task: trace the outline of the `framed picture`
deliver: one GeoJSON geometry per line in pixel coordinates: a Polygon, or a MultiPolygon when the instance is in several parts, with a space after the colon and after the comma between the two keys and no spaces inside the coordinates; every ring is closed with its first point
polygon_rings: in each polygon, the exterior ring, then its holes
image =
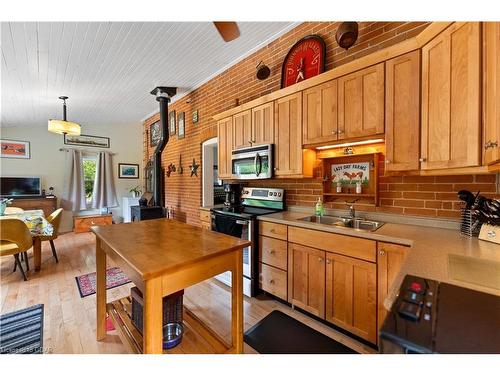
{"type": "Polygon", "coordinates": [[[110,148],[110,138],[97,136],[87,135],[82,134],[78,136],[64,134],[64,144],[76,146],[93,147],[106,148],[110,148]]]}
{"type": "Polygon", "coordinates": [[[20,141],[16,140],[0,139],[1,149],[0,157],[5,158],[28,159],[30,159],[30,141],[20,141]]]}
{"type": "Polygon", "coordinates": [[[162,136],[161,131],[160,122],[158,121],[150,125],[150,129],[149,134],[150,132],[150,137],[149,143],[150,141],[150,147],[154,147],[158,144],[161,137],[162,136]]]}
{"type": "Polygon", "coordinates": [[[192,112],[192,121],[193,123],[197,123],[199,119],[199,114],[198,110],[196,110],[192,112]]]}
{"type": "Polygon", "coordinates": [[[118,177],[121,178],[134,179],[138,179],[139,177],[139,165],[137,164],[133,164],[119,163],[118,166],[118,177]]]}
{"type": "Polygon", "coordinates": [[[178,118],[178,139],[183,139],[185,136],[185,114],[184,112],[180,112],[178,118]]]}
{"type": "Polygon", "coordinates": [[[176,131],[176,111],[174,110],[169,113],[169,131],[170,135],[175,135],[176,131]]]}

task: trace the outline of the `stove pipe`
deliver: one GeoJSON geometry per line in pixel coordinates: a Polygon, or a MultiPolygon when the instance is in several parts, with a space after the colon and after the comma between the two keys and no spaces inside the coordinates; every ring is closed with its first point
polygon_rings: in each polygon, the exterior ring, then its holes
{"type": "Polygon", "coordinates": [[[157,87],[151,91],[151,94],[156,96],[156,99],[159,103],[161,137],[153,155],[153,205],[163,207],[164,193],[163,195],[162,181],[161,155],[169,140],[168,121],[168,103],[170,102],[170,98],[176,94],[176,87],[157,87]]]}

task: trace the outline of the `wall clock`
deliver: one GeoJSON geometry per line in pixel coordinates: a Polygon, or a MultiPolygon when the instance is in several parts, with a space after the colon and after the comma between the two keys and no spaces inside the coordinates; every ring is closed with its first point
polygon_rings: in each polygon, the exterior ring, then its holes
{"type": "Polygon", "coordinates": [[[326,53],[326,48],[324,40],[320,36],[314,35],[304,37],[300,40],[290,49],[285,58],[282,67],[282,73],[281,88],[287,87],[294,84],[319,74],[323,72],[325,67],[326,53]]]}

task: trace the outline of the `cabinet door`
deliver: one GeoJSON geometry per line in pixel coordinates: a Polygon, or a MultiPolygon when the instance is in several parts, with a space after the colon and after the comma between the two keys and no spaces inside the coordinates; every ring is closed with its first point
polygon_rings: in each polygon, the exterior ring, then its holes
{"type": "Polygon", "coordinates": [[[249,110],[233,115],[234,143],[234,149],[248,147],[252,145],[251,124],[251,111],[249,110]]]}
{"type": "Polygon", "coordinates": [[[386,61],[386,102],[385,111],[386,161],[386,172],[397,171],[419,170],[420,138],[420,51],[415,51],[390,60],[386,61]]]}
{"type": "Polygon", "coordinates": [[[500,162],[500,64],[500,22],[483,22],[484,33],[483,54],[484,71],[483,86],[484,99],[483,101],[484,121],[483,147],[483,165],[493,164],[500,162]]]}
{"type": "Polygon", "coordinates": [[[231,154],[233,146],[233,128],[232,117],[229,117],[218,121],[217,125],[218,131],[218,174],[220,179],[231,178],[231,154]]]}
{"type": "Polygon", "coordinates": [[[425,170],[475,166],[480,165],[480,28],[479,23],[470,23],[458,22],[453,24],[422,48],[422,116],[421,169],[425,170]]]}
{"type": "Polygon", "coordinates": [[[300,92],[280,99],[275,101],[275,129],[274,133],[275,153],[274,167],[276,176],[301,176],[303,171],[302,146],[302,93],[300,92]]]}
{"type": "Polygon", "coordinates": [[[272,144],[274,141],[274,102],[271,102],[252,109],[252,127],[251,125],[252,133],[252,142],[254,145],[265,144],[272,144]]]}
{"type": "Polygon", "coordinates": [[[319,317],[324,318],[325,310],[325,252],[320,250],[296,244],[290,243],[289,246],[292,259],[291,262],[291,284],[291,298],[290,302],[294,305],[307,311],[319,317]]]}
{"type": "Polygon", "coordinates": [[[338,139],[346,139],[369,136],[384,133],[384,62],[376,65],[342,77],[338,79],[338,139]]]}
{"type": "Polygon", "coordinates": [[[378,242],[377,268],[378,280],[378,328],[380,328],[387,314],[387,311],[384,306],[384,301],[396,277],[400,270],[408,251],[408,247],[400,245],[378,242]]]}
{"type": "Polygon", "coordinates": [[[372,263],[331,253],[327,253],[326,258],[326,319],[331,322],[371,342],[375,343],[377,339],[377,335],[376,316],[377,312],[376,301],[377,300],[376,265],[372,263]]]}
{"type": "Polygon", "coordinates": [[[313,144],[333,141],[337,140],[337,81],[333,80],[306,90],[303,93],[303,115],[304,113],[303,124],[304,129],[303,140],[303,144],[313,144]]]}

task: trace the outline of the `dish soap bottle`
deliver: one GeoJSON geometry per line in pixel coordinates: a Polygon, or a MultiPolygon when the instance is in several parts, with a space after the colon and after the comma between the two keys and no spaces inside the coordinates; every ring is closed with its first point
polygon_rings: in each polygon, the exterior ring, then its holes
{"type": "Polygon", "coordinates": [[[324,215],[324,207],[320,197],[319,196],[316,204],[315,207],[315,215],[320,217],[324,215]]]}

